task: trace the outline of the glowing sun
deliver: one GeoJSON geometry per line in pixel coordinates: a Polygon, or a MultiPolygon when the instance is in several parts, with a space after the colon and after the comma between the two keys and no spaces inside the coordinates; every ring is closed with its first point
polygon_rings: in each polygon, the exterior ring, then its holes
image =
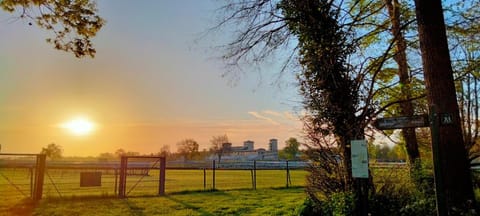
{"type": "Polygon", "coordinates": [[[75,135],[82,136],[90,134],[93,132],[95,125],[94,123],[86,118],[82,117],[78,117],[78,118],[73,119],[61,125],[61,127],[66,129],[75,135]]]}

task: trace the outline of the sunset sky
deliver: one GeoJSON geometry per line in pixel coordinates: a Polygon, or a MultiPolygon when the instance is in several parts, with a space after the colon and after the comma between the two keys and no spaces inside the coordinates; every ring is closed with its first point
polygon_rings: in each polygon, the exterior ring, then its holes
{"type": "Polygon", "coordinates": [[[94,59],[89,58],[77,59],[71,54],[55,50],[44,40],[51,34],[37,27],[27,25],[28,21],[12,19],[13,15],[0,10],[0,103],[0,142],[3,153],[37,153],[45,146],[52,142],[63,146],[65,156],[96,156],[103,152],[113,152],[118,148],[143,153],[158,152],[163,145],[169,145],[172,152],[176,150],[176,142],[191,137],[200,143],[200,149],[209,148],[211,136],[227,134],[234,145],[241,145],[246,140],[254,140],[256,148],[267,148],[269,138],[278,138],[281,149],[288,137],[300,137],[301,124],[298,120],[301,106],[293,75],[286,75],[280,80],[282,88],[276,84],[279,63],[273,61],[261,68],[260,74],[247,66],[238,80],[220,77],[224,71],[223,63],[214,58],[221,54],[210,48],[229,40],[227,32],[200,37],[204,31],[215,24],[216,16],[215,10],[222,1],[192,0],[170,1],[147,0],[137,1],[115,0],[99,0],[98,5],[100,15],[108,22],[93,41],[98,53],[94,59]],[[87,118],[95,124],[91,133],[80,135],[67,130],[65,126],[68,122],[79,117],[87,118]]]}

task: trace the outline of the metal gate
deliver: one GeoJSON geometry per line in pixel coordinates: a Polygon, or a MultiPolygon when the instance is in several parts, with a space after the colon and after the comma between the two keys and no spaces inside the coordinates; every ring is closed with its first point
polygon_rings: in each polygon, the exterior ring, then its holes
{"type": "Polygon", "coordinates": [[[7,197],[12,201],[28,198],[37,201],[42,198],[44,175],[45,171],[46,155],[42,154],[24,154],[0,153],[0,193],[3,197],[7,197]]]}
{"type": "Polygon", "coordinates": [[[160,195],[165,195],[165,174],[166,162],[165,157],[155,156],[122,156],[121,159],[119,180],[118,191],[118,195],[120,198],[124,198],[128,196],[137,196],[160,195]]]}

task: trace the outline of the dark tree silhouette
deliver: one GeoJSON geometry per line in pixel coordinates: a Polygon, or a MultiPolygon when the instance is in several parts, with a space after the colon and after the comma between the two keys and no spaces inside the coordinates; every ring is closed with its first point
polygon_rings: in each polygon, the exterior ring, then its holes
{"type": "Polygon", "coordinates": [[[40,153],[40,154],[44,154],[49,158],[53,160],[59,159],[62,157],[63,151],[62,147],[61,146],[54,143],[52,143],[47,146],[48,147],[43,147],[40,153]]]}

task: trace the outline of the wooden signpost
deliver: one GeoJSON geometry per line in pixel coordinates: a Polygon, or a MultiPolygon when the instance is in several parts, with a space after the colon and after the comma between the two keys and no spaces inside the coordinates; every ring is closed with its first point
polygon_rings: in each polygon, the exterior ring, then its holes
{"type": "Polygon", "coordinates": [[[406,128],[429,127],[431,131],[432,137],[432,152],[433,156],[435,189],[436,194],[437,210],[437,214],[441,216],[447,215],[446,202],[446,198],[444,188],[443,189],[442,169],[440,161],[439,148],[439,126],[449,125],[453,124],[453,115],[450,113],[442,113],[438,114],[432,106],[429,112],[431,112],[430,117],[426,115],[402,116],[398,117],[381,118],[377,119],[374,123],[375,127],[381,130],[399,129],[406,128]]]}

